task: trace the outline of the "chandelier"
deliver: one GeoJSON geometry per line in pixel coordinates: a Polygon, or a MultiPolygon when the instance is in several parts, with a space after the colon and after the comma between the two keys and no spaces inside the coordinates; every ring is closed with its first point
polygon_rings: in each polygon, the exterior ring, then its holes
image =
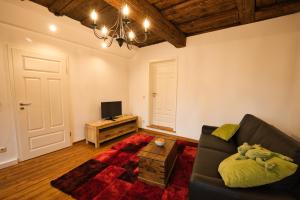
{"type": "Polygon", "coordinates": [[[122,9],[118,11],[118,16],[114,24],[109,28],[104,25],[99,27],[97,24],[98,16],[97,12],[94,10],[91,12],[90,17],[92,20],[92,26],[94,34],[97,38],[103,40],[101,46],[104,48],[110,47],[112,44],[114,39],[115,39],[120,47],[122,47],[124,42],[130,51],[133,47],[133,43],[145,43],[147,40],[149,32],[148,31],[150,26],[150,22],[146,17],[143,23],[144,29],[144,35],[143,39],[137,38],[137,37],[135,33],[132,29],[130,25],[131,22],[128,17],[130,12],[129,8],[127,4],[125,4],[122,8],[122,9]]]}

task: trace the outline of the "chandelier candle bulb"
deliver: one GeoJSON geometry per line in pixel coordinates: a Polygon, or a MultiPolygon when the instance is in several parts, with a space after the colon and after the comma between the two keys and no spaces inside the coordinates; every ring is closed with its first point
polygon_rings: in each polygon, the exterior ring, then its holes
{"type": "Polygon", "coordinates": [[[101,30],[102,35],[105,37],[106,37],[108,33],[108,28],[107,30],[106,26],[103,26],[101,30]]]}
{"type": "Polygon", "coordinates": [[[128,36],[131,42],[132,40],[133,42],[133,40],[135,36],[134,32],[132,31],[131,30],[128,34],[128,36]]]}
{"type": "Polygon", "coordinates": [[[96,11],[94,10],[93,10],[90,15],[91,19],[92,19],[94,24],[96,24],[97,18],[98,20],[98,15],[96,11]]]}
{"type": "Polygon", "coordinates": [[[107,49],[107,43],[106,42],[102,42],[101,45],[101,47],[105,49],[106,47],[107,49]]]}
{"type": "Polygon", "coordinates": [[[150,26],[150,21],[146,18],[144,21],[143,26],[144,24],[145,32],[147,32],[150,26]]]}
{"type": "Polygon", "coordinates": [[[129,13],[129,8],[127,4],[126,3],[122,10],[123,15],[126,17],[128,17],[129,13]]]}

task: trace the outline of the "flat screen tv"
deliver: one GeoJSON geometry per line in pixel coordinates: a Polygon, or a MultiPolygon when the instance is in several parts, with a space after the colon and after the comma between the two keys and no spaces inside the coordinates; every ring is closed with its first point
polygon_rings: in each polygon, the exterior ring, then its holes
{"type": "Polygon", "coordinates": [[[112,120],[116,118],[118,116],[122,115],[122,102],[120,101],[115,101],[113,102],[101,102],[101,118],[103,119],[107,119],[112,120]]]}

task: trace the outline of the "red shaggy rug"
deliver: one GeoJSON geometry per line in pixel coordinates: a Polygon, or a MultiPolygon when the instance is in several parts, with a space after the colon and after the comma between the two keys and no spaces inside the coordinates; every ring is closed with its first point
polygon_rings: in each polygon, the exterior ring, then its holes
{"type": "Polygon", "coordinates": [[[85,200],[93,199],[94,200],[181,200],[188,199],[188,187],[189,179],[191,174],[197,146],[196,144],[182,141],[177,141],[178,149],[178,157],[170,178],[168,186],[164,189],[146,184],[137,179],[138,173],[138,159],[137,155],[138,151],[150,142],[154,138],[144,133],[138,133],[118,143],[109,150],[102,153],[93,159],[86,162],[55,180],[51,181],[51,185],[60,190],[70,195],[76,199],[85,200]]]}

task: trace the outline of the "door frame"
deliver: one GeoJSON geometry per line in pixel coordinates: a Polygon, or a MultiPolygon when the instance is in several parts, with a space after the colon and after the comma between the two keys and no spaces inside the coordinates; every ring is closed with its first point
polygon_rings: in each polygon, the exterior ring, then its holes
{"type": "MultiPolygon", "coordinates": [[[[151,64],[156,63],[171,61],[175,61],[175,68],[176,86],[175,84],[176,90],[176,94],[175,101],[176,99],[175,106],[175,113],[174,128],[172,132],[172,134],[175,134],[177,129],[177,112],[178,94],[178,57],[170,57],[168,58],[153,60],[148,61],[148,109],[147,107],[148,115],[148,122],[147,126],[150,127],[148,126],[152,125],[152,96],[151,91],[152,87],[152,83],[151,76],[152,78],[151,69],[151,64]]],[[[165,132],[169,132],[171,131],[167,131],[165,132]]]]}
{"type": "Polygon", "coordinates": [[[20,48],[10,44],[7,44],[6,46],[7,62],[7,66],[8,70],[6,70],[8,74],[6,74],[8,78],[9,94],[11,102],[10,101],[12,111],[13,121],[15,133],[16,134],[17,150],[18,157],[17,158],[18,162],[24,160],[24,156],[22,151],[21,150],[21,134],[20,125],[17,119],[18,107],[16,106],[16,102],[15,83],[14,76],[13,55],[13,50],[19,50],[28,52],[41,55],[58,58],[65,59],[66,67],[64,75],[65,77],[66,91],[65,96],[67,104],[66,106],[67,112],[67,122],[66,122],[68,129],[70,138],[70,142],[69,146],[73,145],[73,137],[71,133],[71,129],[70,104],[69,91],[70,93],[69,84],[69,57],[64,55],[47,55],[44,53],[40,53],[37,49],[25,48],[20,48]]]}

